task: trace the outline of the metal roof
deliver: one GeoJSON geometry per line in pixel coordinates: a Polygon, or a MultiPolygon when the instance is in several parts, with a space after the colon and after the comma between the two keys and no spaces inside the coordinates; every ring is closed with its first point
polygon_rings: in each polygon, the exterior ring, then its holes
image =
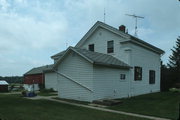
{"type": "Polygon", "coordinates": [[[67,51],[65,50],[63,51],[62,51],[50,57],[53,59],[57,59],[56,58],[60,59],[61,56],[65,54],[64,53],[67,51]]]}
{"type": "Polygon", "coordinates": [[[53,66],[53,64],[50,65],[42,66],[34,68],[33,68],[29,71],[24,74],[25,75],[39,74],[43,73],[43,71],[47,70],[51,70],[53,66]]]}
{"type": "Polygon", "coordinates": [[[0,85],[10,85],[4,80],[0,80],[0,85]]]}
{"type": "Polygon", "coordinates": [[[71,50],[77,53],[84,58],[89,61],[93,64],[97,65],[101,65],[111,67],[124,68],[128,68],[128,69],[132,67],[122,61],[110,55],[96,52],[88,51],[90,50],[76,48],[72,47],[69,47],[65,53],[62,58],[58,60],[58,62],[54,65],[57,66],[64,56],[66,56],[66,54],[69,51],[71,50]]]}

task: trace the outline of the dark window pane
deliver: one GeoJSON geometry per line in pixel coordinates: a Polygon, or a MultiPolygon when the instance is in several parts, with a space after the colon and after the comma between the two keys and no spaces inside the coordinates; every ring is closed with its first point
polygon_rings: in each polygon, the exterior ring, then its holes
{"type": "Polygon", "coordinates": [[[137,80],[142,80],[142,67],[137,67],[137,65],[134,69],[134,78],[135,82],[137,80]]]}
{"type": "Polygon", "coordinates": [[[126,79],[126,75],[124,74],[120,74],[120,78],[121,80],[125,80],[126,79]]]}
{"type": "Polygon", "coordinates": [[[89,47],[89,51],[94,51],[94,44],[90,44],[89,47]]]}
{"type": "Polygon", "coordinates": [[[155,84],[155,71],[154,70],[150,70],[149,73],[149,84],[155,84]]]}
{"type": "Polygon", "coordinates": [[[107,44],[107,53],[113,53],[114,51],[114,41],[108,41],[107,44]]]}

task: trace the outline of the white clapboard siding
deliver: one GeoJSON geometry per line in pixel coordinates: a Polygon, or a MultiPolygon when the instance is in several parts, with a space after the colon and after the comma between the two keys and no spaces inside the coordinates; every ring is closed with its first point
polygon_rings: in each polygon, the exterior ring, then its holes
{"type": "MultiPolygon", "coordinates": [[[[138,66],[142,67],[142,80],[140,81],[134,81],[134,77],[132,77],[132,86],[133,84],[132,88],[134,92],[133,95],[138,95],[152,92],[156,92],[160,91],[160,55],[158,55],[158,54],[148,50],[136,45],[131,45],[132,53],[131,51],[132,56],[131,61],[131,66],[138,66]],[[149,84],[149,70],[155,70],[156,77],[155,80],[155,84],[149,84]]],[[[132,74],[130,75],[134,76],[134,69],[132,69],[132,74]]]]}
{"type": "Polygon", "coordinates": [[[77,54],[73,52],[72,52],[67,55],[67,56],[60,64],[58,67],[58,72],[63,74],[63,75],[67,76],[67,78],[59,74],[58,75],[58,95],[60,98],[77,99],[75,100],[91,101],[92,99],[92,91],[89,90],[92,90],[93,69],[93,65],[77,54]],[[69,78],[71,79],[66,79],[69,78]]]}
{"type": "Polygon", "coordinates": [[[52,88],[53,90],[57,91],[57,73],[53,72],[47,72],[49,73],[45,73],[45,88],[48,89],[52,88]]]}
{"type": "Polygon", "coordinates": [[[94,100],[99,99],[103,99],[107,98],[108,99],[117,98],[128,97],[129,93],[129,89],[128,85],[129,83],[129,79],[128,74],[130,73],[126,70],[117,69],[106,67],[98,66],[94,66],[94,76],[93,80],[94,94],[94,100]],[[121,80],[120,78],[120,74],[124,74],[126,75],[126,79],[125,80],[121,80]]]}

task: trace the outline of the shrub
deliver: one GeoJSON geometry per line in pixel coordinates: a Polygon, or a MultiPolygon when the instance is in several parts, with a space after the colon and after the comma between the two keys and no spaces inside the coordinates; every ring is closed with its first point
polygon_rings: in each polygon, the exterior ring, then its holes
{"type": "Polygon", "coordinates": [[[170,88],[169,91],[174,92],[180,92],[180,89],[176,88],[170,88]]]}

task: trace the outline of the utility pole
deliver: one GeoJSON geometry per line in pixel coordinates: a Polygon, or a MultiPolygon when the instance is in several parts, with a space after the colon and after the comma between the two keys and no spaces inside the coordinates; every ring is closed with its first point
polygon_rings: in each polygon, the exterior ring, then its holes
{"type": "Polygon", "coordinates": [[[138,37],[137,36],[137,31],[138,33],[137,26],[137,22],[138,18],[141,19],[139,18],[144,19],[144,17],[135,15],[136,14],[130,15],[132,14],[125,14],[125,15],[135,18],[135,31],[134,36],[138,37]]]}

